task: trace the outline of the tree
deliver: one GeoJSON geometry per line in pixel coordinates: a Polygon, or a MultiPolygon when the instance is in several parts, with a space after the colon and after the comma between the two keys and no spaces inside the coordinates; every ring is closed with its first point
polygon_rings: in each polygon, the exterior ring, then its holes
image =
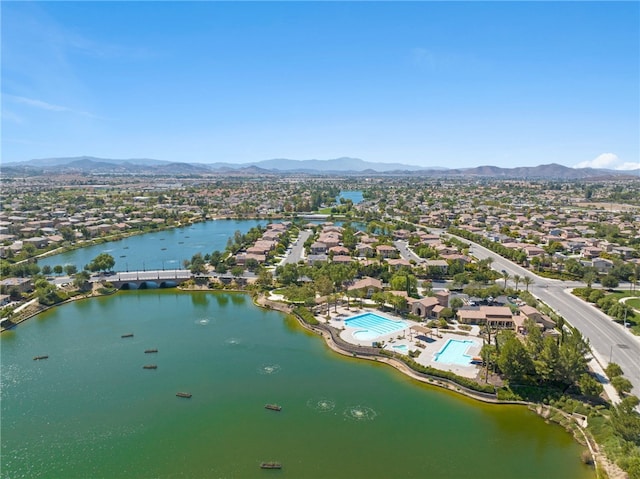
{"type": "Polygon", "coordinates": [[[70,276],[71,276],[77,273],[77,268],[75,265],[71,264],[68,264],[64,266],[64,270],[67,275],[70,276]]]}
{"type": "Polygon", "coordinates": [[[592,284],[596,281],[597,277],[597,274],[593,271],[590,270],[585,272],[583,276],[583,281],[587,284],[587,288],[591,288],[592,284]]]}
{"type": "Polygon", "coordinates": [[[460,308],[464,305],[464,303],[462,299],[458,297],[454,297],[456,298],[452,298],[450,302],[450,306],[454,311],[460,308]]]}
{"type": "Polygon", "coordinates": [[[201,253],[197,253],[192,256],[190,263],[189,262],[188,267],[193,275],[197,274],[203,274],[207,272],[206,263],[201,253]]]}
{"type": "Polygon", "coordinates": [[[522,280],[523,284],[525,285],[526,291],[527,293],[529,289],[529,286],[533,284],[534,282],[534,280],[530,277],[525,275],[522,280]]]}
{"type": "Polygon", "coordinates": [[[115,261],[113,257],[107,253],[102,253],[97,256],[87,265],[86,269],[93,272],[100,271],[108,271],[112,269],[115,265],[115,261]]]}
{"type": "Polygon", "coordinates": [[[583,373],[580,377],[578,381],[578,386],[582,394],[588,396],[598,396],[603,392],[603,387],[597,380],[587,373],[583,373]]]}
{"type": "Polygon", "coordinates": [[[611,383],[618,393],[621,394],[630,392],[633,387],[632,383],[628,379],[621,376],[616,376],[610,380],[611,383]]]}
{"type": "Polygon", "coordinates": [[[523,344],[515,335],[512,331],[504,331],[500,333],[498,342],[500,351],[497,362],[499,368],[505,378],[511,381],[518,381],[524,379],[528,374],[534,370],[533,364],[529,355],[523,344]]]}
{"type": "Polygon", "coordinates": [[[54,274],[59,275],[61,275],[63,272],[63,267],[60,265],[55,265],[53,268],[53,270],[54,274]]]}
{"type": "Polygon", "coordinates": [[[612,425],[617,434],[625,440],[633,443],[640,447],[640,414],[636,411],[636,407],[640,404],[640,400],[635,396],[629,395],[622,400],[619,404],[612,409],[611,420],[612,425]]]}
{"type": "Polygon", "coordinates": [[[538,358],[544,346],[543,338],[541,330],[532,319],[528,318],[524,321],[524,326],[527,332],[526,341],[526,347],[531,357],[534,361],[538,358]]]}
{"type": "Polygon", "coordinates": [[[333,283],[329,277],[325,276],[320,276],[315,282],[315,286],[319,294],[323,297],[327,297],[327,314],[329,314],[329,302],[328,297],[333,291],[333,283]]]}
{"type": "Polygon", "coordinates": [[[586,371],[587,367],[587,363],[586,356],[589,351],[588,342],[584,340],[580,332],[576,329],[572,329],[570,334],[566,334],[563,341],[560,346],[559,351],[558,371],[559,375],[558,379],[568,384],[572,384],[576,382],[582,373],[586,371]]]}
{"type": "Polygon", "coordinates": [[[75,232],[72,228],[67,226],[64,226],[59,229],[59,232],[65,241],[71,242],[75,240],[75,232]]]}
{"type": "Polygon", "coordinates": [[[513,275],[513,280],[515,284],[515,289],[517,293],[518,290],[518,286],[522,278],[520,275],[516,274],[513,275]]]}
{"type": "Polygon", "coordinates": [[[42,267],[42,274],[46,275],[47,276],[51,274],[52,273],[52,269],[51,266],[47,265],[46,265],[42,267]]]}
{"type": "Polygon", "coordinates": [[[283,266],[279,266],[276,270],[276,275],[279,282],[284,285],[289,285],[297,282],[300,275],[299,270],[297,265],[293,264],[286,264],[283,266]]]}
{"type": "Polygon", "coordinates": [[[85,271],[81,271],[76,274],[74,278],[73,283],[76,288],[81,290],[85,290],[87,285],[90,278],[89,272],[85,271]]]}
{"type": "Polygon", "coordinates": [[[264,268],[261,268],[258,273],[258,277],[255,284],[257,284],[265,289],[270,289],[273,285],[273,276],[271,272],[264,268]]]}
{"type": "Polygon", "coordinates": [[[502,277],[504,281],[504,284],[503,289],[506,289],[508,280],[512,277],[510,275],[508,272],[504,271],[502,273],[502,277]]]}
{"type": "Polygon", "coordinates": [[[611,289],[618,287],[619,283],[618,279],[614,276],[610,274],[605,276],[601,279],[601,282],[602,286],[606,288],[611,289]]]}
{"type": "Polygon", "coordinates": [[[604,371],[609,379],[611,379],[618,376],[622,376],[623,375],[623,371],[621,367],[616,363],[612,363],[614,362],[608,364],[604,371]]]}
{"type": "Polygon", "coordinates": [[[455,315],[454,311],[450,308],[446,307],[442,309],[440,313],[440,317],[447,320],[452,319],[455,315]]]}
{"type": "Polygon", "coordinates": [[[557,371],[560,358],[559,355],[559,347],[554,337],[548,336],[543,339],[543,346],[538,357],[534,362],[534,365],[536,373],[543,382],[555,380],[557,379],[557,371]]]}

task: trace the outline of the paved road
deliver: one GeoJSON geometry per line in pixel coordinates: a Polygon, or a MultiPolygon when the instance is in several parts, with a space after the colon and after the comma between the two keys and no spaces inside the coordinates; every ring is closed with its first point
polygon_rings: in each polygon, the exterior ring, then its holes
{"type": "MultiPolygon", "coordinates": [[[[588,338],[595,357],[604,369],[609,362],[617,363],[622,367],[625,377],[630,380],[634,387],[632,393],[640,397],[640,338],[635,336],[621,325],[616,323],[598,309],[571,294],[569,289],[585,285],[579,282],[566,282],[540,277],[512,262],[475,243],[471,243],[471,254],[479,259],[493,258],[492,268],[498,271],[506,270],[512,277],[515,273],[522,277],[526,275],[534,279],[534,283],[529,287],[529,291],[565,318],[567,322],[581,331],[584,337],[588,338]]],[[[519,288],[525,287],[521,281],[519,288]]],[[[470,242],[462,238],[458,238],[463,241],[470,242]]]]}
{"type": "Polygon", "coordinates": [[[400,240],[393,241],[395,247],[399,250],[400,256],[404,259],[408,261],[415,261],[417,265],[424,260],[410,250],[408,246],[408,242],[400,240]]]}
{"type": "Polygon", "coordinates": [[[312,235],[312,230],[302,230],[299,234],[298,239],[291,246],[291,251],[283,260],[280,264],[282,265],[287,264],[296,264],[303,258],[304,248],[304,244],[308,238],[312,235]]]}

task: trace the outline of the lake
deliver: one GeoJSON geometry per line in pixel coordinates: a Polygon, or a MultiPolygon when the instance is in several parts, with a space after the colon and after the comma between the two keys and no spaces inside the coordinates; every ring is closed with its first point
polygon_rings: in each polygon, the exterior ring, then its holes
{"type": "Polygon", "coordinates": [[[344,198],[345,200],[350,199],[353,203],[354,205],[362,202],[364,199],[362,191],[358,190],[353,190],[351,191],[341,191],[340,194],[337,199],[339,201],[340,198],[344,198]]]}
{"type": "Polygon", "coordinates": [[[193,224],[189,226],[128,237],[120,240],[87,247],[40,259],[37,264],[42,268],[45,264],[50,266],[74,264],[80,271],[100,253],[110,253],[116,263],[113,271],[134,271],[170,269],[182,268],[184,259],[190,259],[196,253],[209,254],[216,250],[225,251],[228,238],[233,237],[236,230],[244,234],[250,229],[258,225],[265,227],[269,222],[268,220],[215,220],[193,224]]]}
{"type": "Polygon", "coordinates": [[[245,294],[151,290],[118,293],[112,296],[74,302],[51,310],[29,320],[0,337],[2,372],[0,382],[2,477],[11,478],[245,478],[273,476],[297,478],[506,478],[583,479],[596,477],[578,458],[582,449],[563,428],[546,423],[524,407],[488,405],[413,381],[387,366],[343,357],[328,349],[323,340],[276,312],[258,309],[245,294]],[[258,466],[261,461],[281,461],[282,471],[262,471],[258,466]],[[266,402],[282,405],[281,413],[264,409],[266,402]],[[192,399],[177,398],[178,390],[193,393],[192,399]],[[33,361],[35,355],[50,355],[47,360],[33,361]],[[145,370],[143,364],[157,364],[156,370],[145,370]],[[158,348],[156,354],[144,354],[148,348],[158,348]]]}

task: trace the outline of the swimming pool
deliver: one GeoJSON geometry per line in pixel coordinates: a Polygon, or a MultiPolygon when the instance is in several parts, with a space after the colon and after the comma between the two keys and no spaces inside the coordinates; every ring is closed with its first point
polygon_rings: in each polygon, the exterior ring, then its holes
{"type": "Polygon", "coordinates": [[[476,342],[469,340],[465,340],[449,339],[441,349],[434,356],[434,362],[453,364],[466,366],[471,364],[472,356],[466,354],[469,348],[473,346],[477,346],[476,342]]]}
{"type": "Polygon", "coordinates": [[[366,313],[350,318],[344,321],[345,326],[347,326],[360,329],[353,333],[353,337],[358,340],[372,340],[384,335],[394,333],[408,328],[408,324],[404,321],[395,321],[378,315],[374,313],[366,313]]]}
{"type": "Polygon", "coordinates": [[[393,344],[392,349],[403,354],[408,354],[408,346],[404,344],[400,344],[402,345],[394,345],[393,344]]]}

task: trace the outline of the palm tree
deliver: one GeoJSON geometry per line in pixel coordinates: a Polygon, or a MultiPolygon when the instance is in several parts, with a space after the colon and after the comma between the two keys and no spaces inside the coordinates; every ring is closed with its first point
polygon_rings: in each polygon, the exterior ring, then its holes
{"type": "Polygon", "coordinates": [[[502,275],[504,281],[504,285],[503,289],[506,289],[508,280],[511,278],[510,274],[507,272],[503,270],[502,275]]]}
{"type": "Polygon", "coordinates": [[[528,293],[529,286],[533,284],[534,282],[534,281],[531,277],[527,276],[523,276],[525,277],[522,279],[523,284],[526,286],[526,290],[528,293]]]}
{"type": "Polygon", "coordinates": [[[522,279],[520,275],[516,274],[513,275],[513,280],[515,284],[515,288],[516,292],[518,291],[518,287],[519,283],[521,280],[522,279]]]}

